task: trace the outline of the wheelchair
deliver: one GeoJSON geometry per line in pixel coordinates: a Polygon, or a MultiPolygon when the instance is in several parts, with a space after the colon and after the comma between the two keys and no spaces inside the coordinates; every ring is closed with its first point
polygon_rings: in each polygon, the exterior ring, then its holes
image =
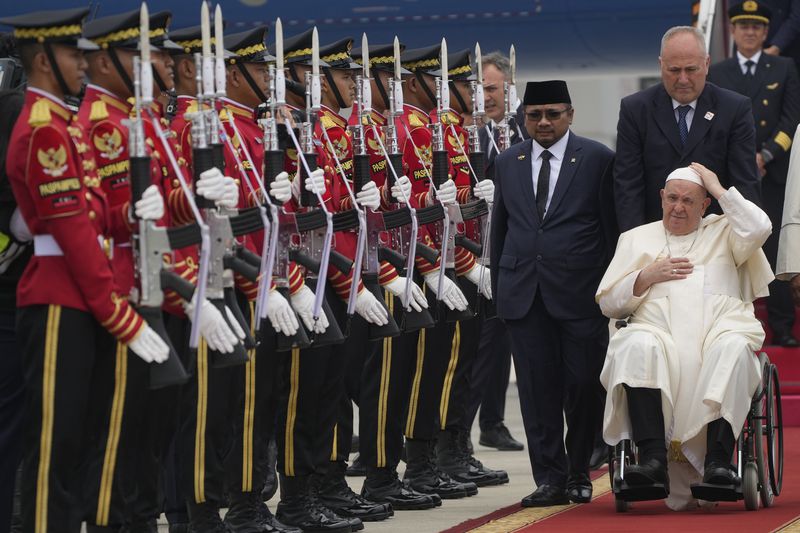
{"type": "MultiPolygon", "coordinates": [[[[746,510],[757,510],[759,506],[770,507],[781,491],[783,478],[784,452],[780,385],[776,366],[770,362],[766,354],[761,352],[758,357],[762,372],[762,381],[751,402],[750,410],[737,441],[733,459],[737,475],[737,483],[729,486],[694,484],[690,487],[695,498],[707,501],[734,501],[744,500],[746,510]]],[[[632,502],[663,499],[668,496],[669,487],[659,484],[631,487],[625,481],[625,468],[636,463],[639,454],[632,440],[624,440],[613,447],[609,447],[609,474],[617,512],[626,512],[631,506],[632,502]]]]}

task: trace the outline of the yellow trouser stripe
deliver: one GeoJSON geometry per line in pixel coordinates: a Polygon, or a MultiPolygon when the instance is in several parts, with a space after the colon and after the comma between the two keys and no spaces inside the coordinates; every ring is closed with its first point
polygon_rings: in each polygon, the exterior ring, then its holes
{"type": "MultiPolygon", "coordinates": [[[[244,401],[242,446],[242,492],[252,492],[253,460],[254,418],[256,390],[256,349],[248,350],[249,360],[245,366],[245,380],[244,401]]],[[[250,302],[250,333],[255,336],[255,328],[256,320],[254,303],[250,302]]]]}
{"type": "Polygon", "coordinates": [[[294,476],[294,464],[293,435],[296,417],[297,402],[299,385],[299,364],[300,350],[297,348],[292,349],[290,375],[290,388],[289,399],[287,409],[287,415],[285,433],[285,455],[284,464],[285,475],[290,476],[294,476]]]}
{"type": "Polygon", "coordinates": [[[117,343],[115,370],[115,387],[112,402],[108,433],[100,484],[95,522],[99,526],[107,526],[109,518],[113,481],[124,409],[127,374],[127,344],[117,343]]]}
{"type": "Polygon", "coordinates": [[[38,469],[35,511],[35,533],[46,533],[48,528],[49,471],[52,449],[52,438],[54,422],[56,367],[61,306],[49,305],[48,310],[44,348],[44,354],[42,384],[42,416],[40,436],[39,465],[38,469]]]}
{"type": "Polygon", "coordinates": [[[338,424],[335,424],[333,431],[332,448],[330,457],[330,461],[336,461],[338,457],[337,450],[338,427],[338,424]]]}
{"type": "Polygon", "coordinates": [[[417,360],[415,376],[413,381],[407,419],[407,424],[405,433],[407,438],[414,438],[414,428],[419,398],[420,388],[425,350],[425,343],[426,329],[421,329],[419,335],[417,349],[417,360]]]}
{"type": "Polygon", "coordinates": [[[455,371],[458,363],[460,347],[460,322],[456,322],[456,324],[451,346],[451,355],[444,381],[442,394],[440,400],[440,419],[441,429],[445,429],[446,425],[450,398],[455,371]]]}
{"type": "Polygon", "coordinates": [[[205,503],[205,450],[206,444],[205,440],[207,407],[208,365],[208,351],[206,342],[201,338],[198,346],[197,357],[197,400],[194,469],[194,493],[195,503],[205,503]]]}
{"type": "MultiPolygon", "coordinates": [[[[388,337],[383,340],[383,348],[381,378],[377,410],[377,434],[376,443],[377,467],[386,467],[386,441],[385,437],[387,414],[388,394],[390,375],[392,351],[392,338],[388,337]]],[[[394,298],[391,293],[385,292],[385,299],[390,315],[394,313],[394,298]]]]}

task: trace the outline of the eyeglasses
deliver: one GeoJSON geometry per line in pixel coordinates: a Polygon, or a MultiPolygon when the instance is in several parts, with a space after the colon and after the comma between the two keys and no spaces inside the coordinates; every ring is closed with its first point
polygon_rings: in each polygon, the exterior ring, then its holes
{"type": "Polygon", "coordinates": [[[548,121],[555,121],[561,118],[563,114],[571,110],[573,108],[570,106],[562,110],[547,109],[544,112],[540,110],[531,111],[526,113],[527,118],[533,122],[537,122],[541,121],[543,117],[546,117],[548,121]]]}

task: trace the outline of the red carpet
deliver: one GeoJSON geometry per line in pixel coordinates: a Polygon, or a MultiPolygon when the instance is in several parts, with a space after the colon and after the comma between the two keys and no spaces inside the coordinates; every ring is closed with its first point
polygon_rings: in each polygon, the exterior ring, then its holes
{"type": "Polygon", "coordinates": [[[626,513],[616,513],[613,496],[610,492],[596,498],[591,504],[564,507],[558,512],[542,518],[531,518],[526,525],[526,516],[533,516],[530,509],[521,509],[518,504],[500,510],[481,518],[462,523],[447,531],[451,533],[473,531],[499,532],[504,531],[531,532],[558,531],[589,531],[593,533],[610,532],[641,531],[658,532],[662,531],[701,532],[729,531],[766,532],[777,531],[800,518],[800,428],[787,428],[785,432],[785,467],[783,491],[776,499],[773,507],[752,512],[745,510],[743,502],[722,503],[712,511],[699,511],[679,513],[668,510],[662,501],[654,502],[638,502],[626,513]]]}

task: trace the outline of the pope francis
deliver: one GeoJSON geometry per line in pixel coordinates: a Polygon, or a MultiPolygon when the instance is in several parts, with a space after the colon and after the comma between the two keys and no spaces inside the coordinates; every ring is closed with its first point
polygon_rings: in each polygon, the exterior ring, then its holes
{"type": "Polygon", "coordinates": [[[724,189],[714,172],[697,163],[671,172],[661,193],[664,219],[629,230],[620,236],[614,258],[599,285],[596,298],[605,316],[614,319],[628,319],[628,326],[619,330],[611,339],[601,377],[607,392],[603,431],[605,441],[612,446],[624,439],[633,439],[640,451],[640,462],[625,469],[628,486],[663,483],[668,491],[667,505],[674,510],[690,509],[699,503],[692,498],[688,485],[697,482],[726,485],[738,482],[731,461],[735,441],[741,431],[753,395],[762,377],[754,352],[763,344],[764,332],[753,311],[753,299],[769,294],[766,287],[774,277],[761,248],[771,231],[770,219],[759,207],[744,198],[735,188],[724,189]],[[702,217],[710,202],[709,193],[719,202],[724,214],[702,217]]]}

